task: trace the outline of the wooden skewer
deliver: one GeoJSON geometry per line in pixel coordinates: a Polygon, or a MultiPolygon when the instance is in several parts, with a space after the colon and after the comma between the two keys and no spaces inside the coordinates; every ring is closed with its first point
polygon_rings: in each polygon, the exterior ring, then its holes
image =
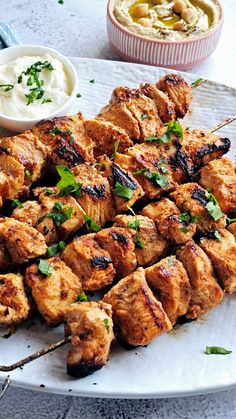
{"type": "Polygon", "coordinates": [[[2,386],[0,393],[0,401],[6,392],[11,382],[11,380],[9,376],[7,376],[2,386]]]}
{"type": "Polygon", "coordinates": [[[64,339],[57,342],[48,346],[25,358],[11,365],[7,366],[0,366],[0,371],[7,372],[9,372],[22,367],[28,363],[37,359],[61,347],[70,342],[71,338],[64,338],[64,339]]]}
{"type": "Polygon", "coordinates": [[[236,120],[236,115],[233,116],[225,120],[220,123],[215,127],[211,130],[211,133],[215,133],[214,132],[229,124],[236,120]]]}

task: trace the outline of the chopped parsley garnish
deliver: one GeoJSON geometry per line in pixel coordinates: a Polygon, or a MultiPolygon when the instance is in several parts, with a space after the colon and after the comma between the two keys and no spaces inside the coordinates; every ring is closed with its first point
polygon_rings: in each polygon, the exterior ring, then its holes
{"type": "Polygon", "coordinates": [[[218,202],[213,194],[210,193],[208,197],[209,202],[207,203],[206,208],[208,212],[215,221],[217,221],[224,216],[224,215],[219,206],[218,202]]]}
{"type": "Polygon", "coordinates": [[[44,259],[41,259],[39,260],[38,269],[43,275],[48,276],[49,276],[53,273],[54,269],[53,265],[48,263],[48,261],[44,259]]]}
{"type": "Polygon", "coordinates": [[[188,233],[188,228],[186,227],[182,227],[180,228],[181,232],[186,233],[184,234],[188,233]]]}
{"type": "Polygon", "coordinates": [[[148,172],[145,176],[155,184],[163,188],[167,187],[169,184],[169,182],[167,178],[163,176],[158,172],[154,171],[155,172],[148,172]]]}
{"type": "Polygon", "coordinates": [[[110,158],[110,160],[114,160],[116,156],[118,149],[120,141],[118,139],[114,144],[114,151],[110,158]]]}
{"type": "Polygon", "coordinates": [[[63,204],[60,202],[56,202],[53,207],[51,212],[45,214],[38,219],[34,227],[36,227],[46,218],[52,218],[57,227],[58,226],[59,226],[71,218],[73,210],[73,208],[63,204]]]}
{"type": "MultiPolygon", "coordinates": [[[[134,221],[129,221],[127,224],[128,227],[134,229],[136,232],[136,234],[134,238],[134,242],[136,247],[143,249],[144,247],[144,243],[140,236],[140,219],[139,221],[137,217],[134,221]]],[[[132,211],[133,213],[133,210],[132,211]]]]}
{"type": "Polygon", "coordinates": [[[188,208],[187,210],[179,215],[179,217],[178,217],[181,222],[194,223],[197,221],[198,221],[202,218],[199,216],[192,216],[190,211],[188,208]]]}
{"type": "Polygon", "coordinates": [[[167,124],[167,131],[164,133],[163,133],[161,137],[151,136],[146,138],[146,141],[149,142],[154,142],[159,141],[165,144],[166,143],[168,143],[171,139],[171,135],[172,133],[176,135],[179,138],[183,138],[183,132],[181,124],[177,121],[171,121],[167,124]]]}
{"type": "Polygon", "coordinates": [[[89,82],[89,83],[94,84],[95,82],[94,78],[93,80],[92,78],[89,82]]]}
{"type": "Polygon", "coordinates": [[[222,347],[214,346],[206,346],[205,353],[205,354],[210,355],[212,354],[223,355],[231,354],[233,352],[230,350],[228,350],[222,347]]]}
{"type": "Polygon", "coordinates": [[[231,218],[227,217],[227,222],[230,224],[236,222],[236,218],[231,218]]]}
{"type": "Polygon", "coordinates": [[[21,201],[17,199],[13,199],[12,201],[11,199],[11,207],[13,208],[20,207],[18,208],[23,208],[24,206],[21,201]]]}
{"type": "Polygon", "coordinates": [[[0,88],[4,88],[4,92],[6,92],[13,89],[14,87],[14,85],[10,84],[0,84],[0,88]]]}
{"type": "Polygon", "coordinates": [[[88,215],[84,215],[83,217],[84,217],[86,228],[89,230],[93,230],[91,231],[97,232],[101,230],[101,226],[100,226],[91,219],[88,215]]]}
{"type": "Polygon", "coordinates": [[[52,99],[50,98],[45,98],[44,100],[43,98],[42,104],[48,103],[52,102],[52,99]]]}
{"type": "Polygon", "coordinates": [[[51,257],[54,256],[61,251],[65,249],[66,245],[64,241],[60,241],[60,242],[47,248],[47,256],[51,257]]]}
{"type": "Polygon", "coordinates": [[[145,168],[141,169],[139,169],[133,172],[132,174],[134,175],[138,175],[143,174],[149,171],[149,169],[145,168]]]}
{"type": "Polygon", "coordinates": [[[206,81],[206,79],[200,78],[191,83],[191,87],[194,88],[195,88],[205,83],[206,81]]]}
{"type": "Polygon", "coordinates": [[[221,241],[222,239],[222,238],[219,232],[217,231],[215,231],[214,234],[215,238],[221,241]]]}
{"type": "Polygon", "coordinates": [[[51,129],[50,132],[51,135],[56,135],[69,136],[69,143],[70,145],[74,144],[74,142],[75,140],[71,130],[64,130],[64,131],[57,127],[55,127],[51,129]]]}
{"type": "Polygon", "coordinates": [[[45,92],[45,90],[40,87],[38,87],[30,89],[30,93],[24,96],[28,99],[27,100],[26,106],[30,105],[32,103],[36,100],[38,100],[42,98],[45,92]]]}
{"type": "Polygon", "coordinates": [[[80,294],[77,296],[77,301],[82,302],[87,302],[88,301],[88,297],[87,296],[84,292],[80,294]]]}
{"type": "Polygon", "coordinates": [[[75,177],[72,172],[71,172],[67,166],[61,166],[63,165],[59,166],[56,166],[56,169],[61,179],[60,180],[57,184],[57,186],[60,190],[60,195],[62,196],[66,196],[73,193],[76,197],[78,197],[82,196],[82,192],[81,187],[82,189],[82,183],[76,181],[75,177]]]}
{"type": "Polygon", "coordinates": [[[145,141],[148,142],[155,142],[159,140],[160,139],[156,136],[151,136],[147,137],[145,141]]]}
{"type": "Polygon", "coordinates": [[[51,195],[56,194],[56,192],[49,188],[45,188],[44,191],[45,195],[51,195]]]}
{"type": "Polygon", "coordinates": [[[31,174],[32,174],[30,170],[28,169],[26,169],[25,172],[25,176],[29,178],[30,176],[31,178],[31,174]]]}
{"type": "Polygon", "coordinates": [[[168,266],[169,268],[173,266],[174,264],[174,260],[172,258],[168,258],[168,266]]]}
{"type": "Polygon", "coordinates": [[[104,324],[107,331],[107,333],[109,333],[109,329],[110,331],[109,326],[109,319],[107,318],[104,319],[104,324]]]}
{"type": "Polygon", "coordinates": [[[146,113],[142,113],[141,116],[141,120],[149,119],[148,118],[148,114],[146,113]]]}
{"type": "Polygon", "coordinates": [[[82,96],[80,93],[77,93],[76,97],[79,98],[82,96]]]}
{"type": "Polygon", "coordinates": [[[113,193],[118,196],[123,198],[127,200],[130,200],[133,195],[134,191],[131,189],[127,187],[122,185],[120,182],[116,181],[115,185],[113,189],[113,193]]]}
{"type": "Polygon", "coordinates": [[[64,0],[58,0],[58,3],[62,5],[63,3],[64,5],[64,0]]]}

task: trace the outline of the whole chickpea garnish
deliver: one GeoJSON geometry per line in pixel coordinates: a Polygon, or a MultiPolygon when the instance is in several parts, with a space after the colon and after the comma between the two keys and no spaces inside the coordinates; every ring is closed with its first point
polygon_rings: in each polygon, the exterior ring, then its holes
{"type": "Polygon", "coordinates": [[[195,11],[191,8],[186,8],[182,11],[181,15],[182,19],[187,23],[189,24],[193,24],[197,19],[197,15],[195,11]]]}
{"type": "Polygon", "coordinates": [[[145,27],[149,27],[151,24],[151,23],[150,19],[143,17],[139,19],[138,19],[137,23],[138,23],[145,27]]]}
{"type": "Polygon", "coordinates": [[[179,31],[183,31],[185,29],[185,25],[184,25],[183,21],[177,21],[179,22],[175,22],[173,26],[173,30],[179,31]]]}
{"type": "Polygon", "coordinates": [[[176,0],[174,3],[173,7],[173,11],[178,14],[181,14],[182,13],[185,8],[186,10],[186,2],[183,0],[176,0]]]}
{"type": "Polygon", "coordinates": [[[149,12],[149,8],[148,3],[141,3],[139,4],[138,4],[134,7],[133,11],[133,15],[138,18],[141,18],[147,16],[149,12]]]}
{"type": "Polygon", "coordinates": [[[164,0],[152,0],[152,2],[156,5],[163,4],[164,2],[164,0]]]}

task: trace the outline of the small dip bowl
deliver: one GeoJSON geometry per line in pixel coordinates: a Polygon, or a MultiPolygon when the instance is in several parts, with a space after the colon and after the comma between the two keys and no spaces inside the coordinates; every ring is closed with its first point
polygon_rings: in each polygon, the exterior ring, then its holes
{"type": "Polygon", "coordinates": [[[171,68],[178,70],[188,70],[198,65],[206,59],[215,49],[219,41],[222,29],[224,18],[222,6],[217,0],[220,10],[220,15],[218,23],[211,29],[201,35],[184,39],[172,41],[168,40],[162,40],[151,38],[134,33],[118,22],[113,12],[115,3],[115,0],[109,0],[107,10],[107,28],[109,40],[119,56],[128,61],[157,66],[171,68]]]}
{"type": "MultiPolygon", "coordinates": [[[[58,116],[62,116],[67,114],[72,105],[77,93],[77,89],[78,81],[77,74],[75,69],[71,62],[64,56],[55,50],[47,47],[42,46],[30,45],[20,45],[0,50],[0,66],[15,59],[22,56],[39,56],[43,55],[48,54],[56,58],[62,63],[70,84],[71,86],[71,92],[69,97],[62,106],[50,113],[44,116],[44,119],[51,118],[58,116]]],[[[27,119],[21,118],[21,119],[4,115],[0,110],[0,126],[14,132],[21,132],[29,129],[43,118],[39,118],[27,119]]]]}

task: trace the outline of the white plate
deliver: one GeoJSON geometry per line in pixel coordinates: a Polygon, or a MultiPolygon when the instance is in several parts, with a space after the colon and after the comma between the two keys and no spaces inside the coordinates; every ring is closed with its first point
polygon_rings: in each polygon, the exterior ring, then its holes
{"type": "MultiPolygon", "coordinates": [[[[147,347],[127,351],[115,344],[112,350],[109,361],[105,367],[91,376],[77,380],[68,377],[65,368],[65,360],[68,347],[62,348],[10,374],[14,386],[57,393],[94,397],[127,398],[145,398],[176,397],[222,390],[236,385],[236,337],[235,333],[236,315],[236,296],[227,296],[221,305],[206,316],[204,320],[194,322],[178,327],[172,332],[157,339],[147,347]],[[228,356],[204,355],[205,346],[223,346],[234,351],[228,356]]],[[[154,67],[117,62],[77,58],[73,58],[79,77],[79,91],[83,96],[74,103],[74,112],[81,110],[86,117],[92,117],[108,102],[112,89],[119,85],[137,86],[142,81],[152,82],[168,71],[154,67]],[[89,83],[94,78],[95,83],[89,83]]],[[[234,114],[236,109],[236,91],[232,88],[211,82],[194,90],[193,112],[186,120],[186,126],[211,128],[224,119],[234,114]]],[[[63,326],[51,329],[38,323],[28,329],[24,325],[8,339],[0,339],[0,364],[8,365],[63,337],[63,326]]],[[[222,130],[222,134],[234,140],[235,134],[235,123],[222,130]]],[[[196,76],[184,74],[185,78],[191,82],[195,80],[196,76]]],[[[0,373],[0,381],[5,378],[7,374],[0,373]]],[[[234,154],[231,150],[231,157],[234,158],[234,154]]]]}

